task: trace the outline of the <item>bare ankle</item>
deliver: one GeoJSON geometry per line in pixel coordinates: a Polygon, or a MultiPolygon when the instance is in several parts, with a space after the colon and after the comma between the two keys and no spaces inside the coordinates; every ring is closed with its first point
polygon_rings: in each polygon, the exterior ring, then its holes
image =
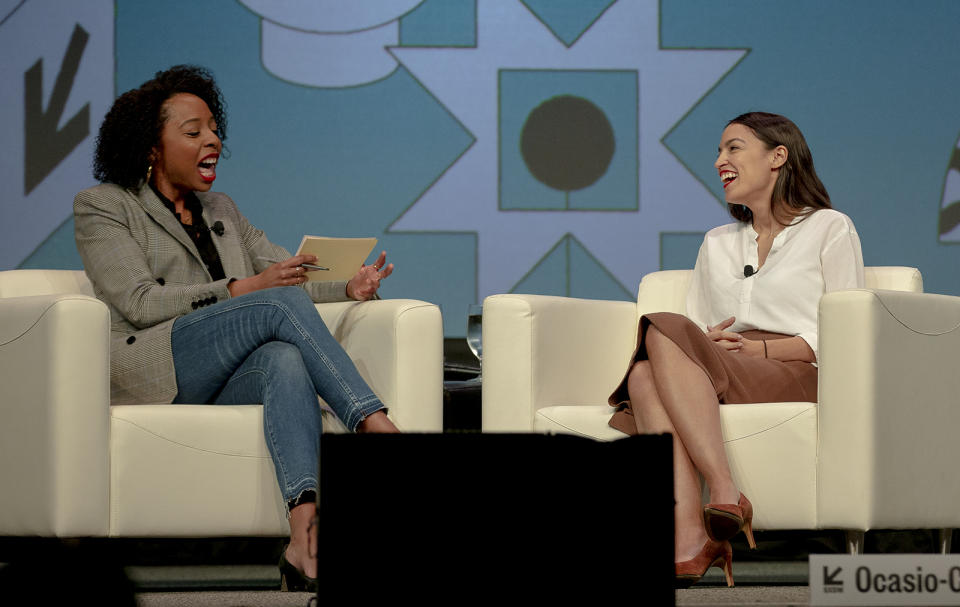
{"type": "Polygon", "coordinates": [[[301,504],[290,511],[290,541],[286,548],[285,556],[290,563],[310,577],[316,577],[317,565],[316,559],[317,547],[317,516],[315,504],[301,504]]]}
{"type": "Polygon", "coordinates": [[[357,429],[357,433],[400,433],[399,429],[392,422],[383,410],[380,410],[367,417],[358,424],[357,429]]]}
{"type": "Polygon", "coordinates": [[[697,555],[709,539],[704,529],[701,525],[700,527],[692,527],[685,530],[679,528],[676,530],[675,545],[675,561],[680,562],[692,559],[697,555]]]}
{"type": "Polygon", "coordinates": [[[721,487],[719,486],[715,488],[711,487],[710,492],[709,502],[719,504],[737,504],[738,502],[740,493],[735,484],[731,482],[721,487]]]}

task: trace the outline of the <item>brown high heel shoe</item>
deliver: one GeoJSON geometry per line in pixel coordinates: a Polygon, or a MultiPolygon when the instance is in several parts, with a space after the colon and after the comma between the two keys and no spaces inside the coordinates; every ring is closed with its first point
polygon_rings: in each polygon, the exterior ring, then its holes
{"type": "Polygon", "coordinates": [[[725,541],[731,539],[742,529],[746,535],[748,543],[751,549],[757,549],[752,530],[752,524],[753,510],[751,502],[740,492],[738,504],[718,504],[710,503],[705,506],[703,512],[703,519],[707,534],[714,541],[725,541]]]}
{"type": "Polygon", "coordinates": [[[675,588],[686,588],[700,580],[710,567],[717,566],[723,569],[728,587],[734,587],[732,572],[732,548],[729,542],[725,541],[720,542],[708,539],[701,550],[693,559],[675,563],[675,588]]]}

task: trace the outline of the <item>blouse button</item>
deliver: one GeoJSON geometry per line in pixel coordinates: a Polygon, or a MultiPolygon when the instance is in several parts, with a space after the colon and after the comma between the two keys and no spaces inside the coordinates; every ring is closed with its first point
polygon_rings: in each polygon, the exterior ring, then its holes
{"type": "Polygon", "coordinates": [[[126,341],[127,344],[132,344],[136,341],[136,337],[131,335],[131,336],[128,337],[126,341]]]}

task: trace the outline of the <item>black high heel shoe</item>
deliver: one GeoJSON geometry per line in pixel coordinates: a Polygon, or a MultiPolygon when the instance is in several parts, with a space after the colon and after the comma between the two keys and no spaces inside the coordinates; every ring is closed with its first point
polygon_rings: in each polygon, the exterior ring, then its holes
{"type": "Polygon", "coordinates": [[[316,593],[318,590],[318,579],[306,576],[303,572],[294,566],[287,560],[285,555],[287,546],[285,545],[282,551],[278,565],[281,576],[281,591],[303,592],[301,591],[316,593]]]}

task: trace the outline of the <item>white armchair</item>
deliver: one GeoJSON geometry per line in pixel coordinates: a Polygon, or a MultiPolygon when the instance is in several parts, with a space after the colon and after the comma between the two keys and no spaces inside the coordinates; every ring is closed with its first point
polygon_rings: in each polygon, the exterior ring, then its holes
{"type": "MultiPolygon", "coordinates": [[[[263,435],[261,405],[226,406],[151,404],[109,406],[109,313],[81,271],[15,270],[0,272],[0,487],[0,535],[75,537],[180,537],[281,536],[288,534],[284,505],[263,435]]],[[[442,432],[442,322],[438,306],[413,299],[318,304],[320,314],[374,390],[389,407],[390,417],[403,431],[442,432]]],[[[332,415],[324,415],[325,432],[344,428],[332,415]]]]}
{"type": "MultiPolygon", "coordinates": [[[[960,491],[955,462],[960,460],[960,375],[955,368],[960,352],[960,298],[922,293],[921,273],[912,267],[867,267],[866,288],[829,293],[820,302],[819,350],[820,354],[819,401],[721,406],[721,421],[729,462],[737,484],[755,505],[754,529],[845,529],[852,553],[860,550],[864,531],[871,529],[948,529],[960,526],[960,491]]],[[[495,295],[484,300],[482,427],[485,432],[549,432],[574,434],[611,441],[626,436],[606,424],[612,413],[605,400],[626,372],[640,314],[657,311],[683,312],[691,271],[662,271],[646,275],[639,286],[637,303],[529,295],[495,295]]],[[[949,549],[949,533],[943,534],[941,548],[949,549]]]]}

